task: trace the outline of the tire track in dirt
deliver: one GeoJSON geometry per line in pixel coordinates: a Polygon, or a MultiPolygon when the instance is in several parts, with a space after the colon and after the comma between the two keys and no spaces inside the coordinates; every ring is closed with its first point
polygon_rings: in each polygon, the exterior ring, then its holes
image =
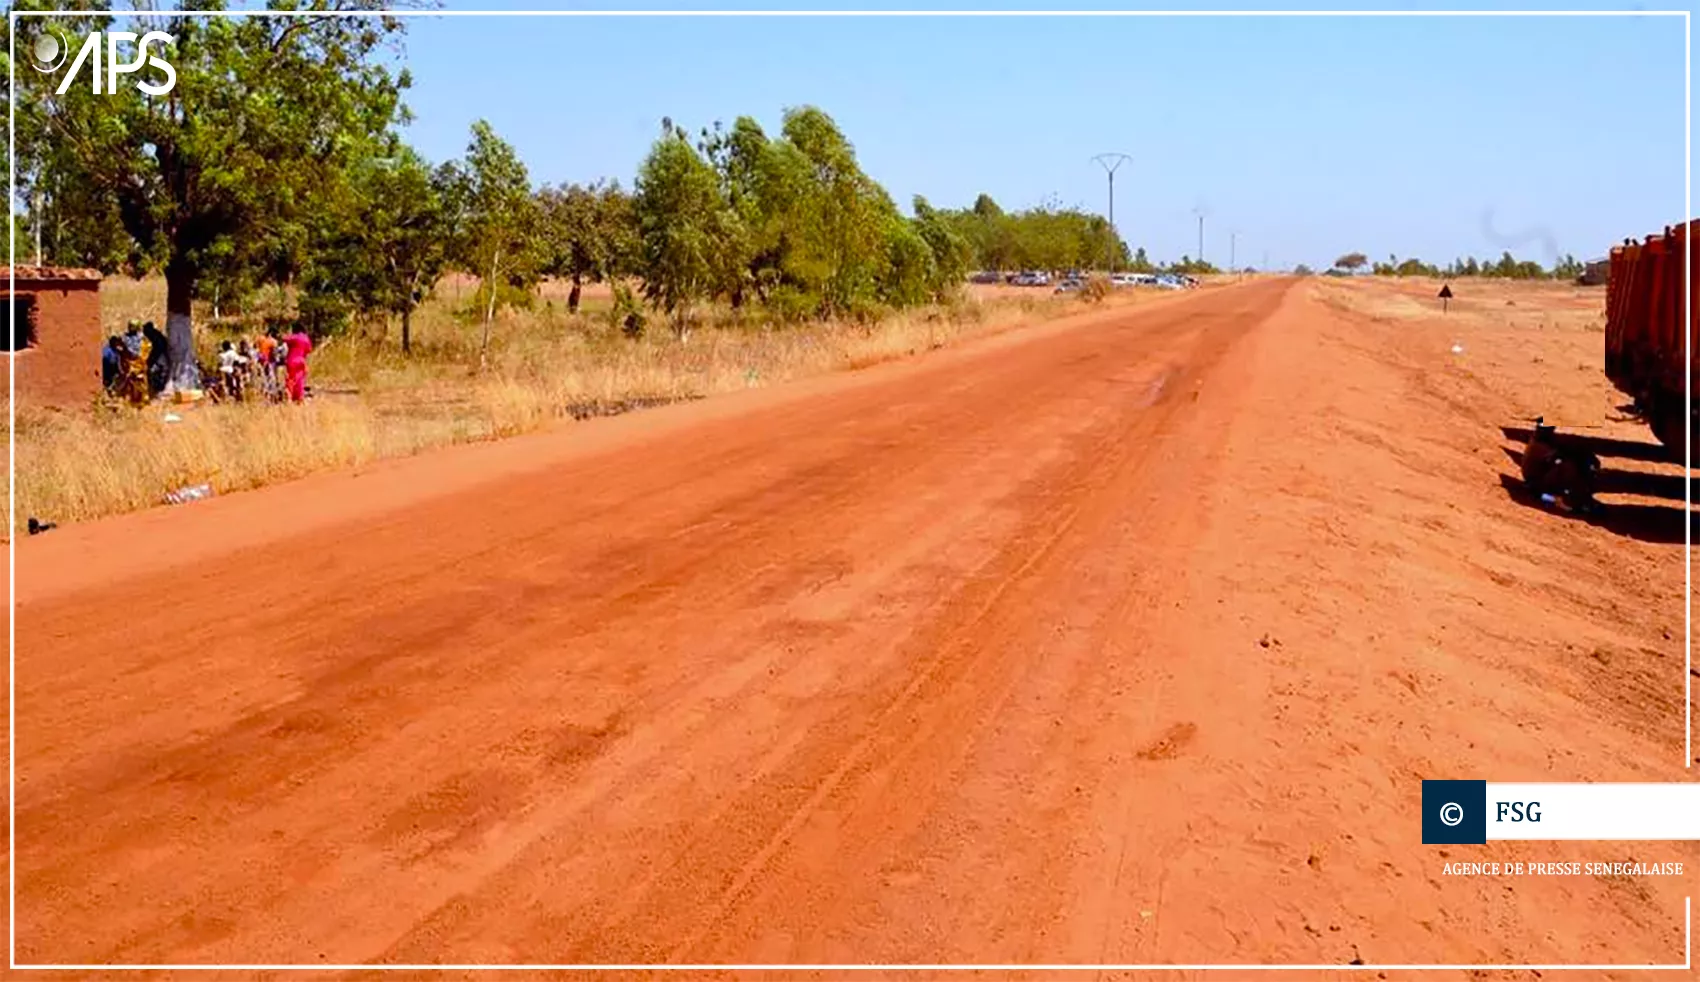
{"type": "MultiPolygon", "coordinates": [[[[1003,662],[985,652],[960,651],[962,635],[983,618],[1008,620],[1026,607],[1005,593],[1034,561],[1033,551],[1052,536],[1051,523],[1066,523],[1072,507],[1065,505],[1052,516],[1040,510],[1037,528],[1025,527],[1003,533],[997,541],[1008,541],[991,567],[974,571],[969,587],[947,604],[947,611],[932,616],[923,632],[906,644],[899,662],[925,665],[929,667],[887,702],[860,704],[844,723],[822,726],[814,742],[831,752],[817,760],[811,755],[807,766],[826,769],[823,777],[803,781],[778,775],[768,781],[817,791],[841,781],[848,767],[860,772],[889,770],[886,754],[899,752],[906,744],[899,738],[919,725],[916,720],[900,720],[894,729],[868,723],[869,718],[886,719],[914,699],[918,685],[930,693],[948,693],[952,684],[976,668],[1000,672],[1003,662]],[[870,741],[899,749],[879,754],[880,768],[859,759],[870,741]],[[848,758],[832,765],[845,742],[853,746],[848,758]],[[940,674],[940,658],[950,655],[949,672],[940,674]],[[927,652],[942,652],[929,660],[927,652]]],[[[760,858],[772,852],[820,801],[816,793],[788,812],[792,817],[784,829],[765,840],[750,838],[747,846],[726,850],[723,841],[699,843],[679,850],[687,861],[670,869],[659,882],[649,882],[609,919],[600,920],[592,936],[598,940],[592,947],[571,949],[571,958],[597,960],[618,958],[630,945],[627,931],[616,930],[624,918],[642,915],[649,924],[664,916],[657,909],[679,905],[668,898],[690,898],[690,908],[675,915],[690,920],[701,916],[703,898],[689,889],[693,883],[727,882],[727,895],[734,895],[751,875],[749,862],[735,868],[722,865],[723,857],[752,854],[760,858]]],[[[1064,493],[1048,481],[1031,496],[1049,502],[1068,501],[1064,493]]],[[[930,719],[941,714],[936,705],[942,694],[918,700],[930,719]]],[[[716,822],[709,822],[703,838],[725,839],[716,822]]],[[[649,929],[654,933],[673,937],[679,930],[670,924],[649,929]]],[[[907,742],[909,746],[939,737],[929,732],[907,742]]],[[[966,635],[971,640],[996,634],[985,628],[966,635]]],[[[1074,453],[1063,460],[1075,463],[1088,455],[1074,453]]],[[[897,794],[880,800],[905,801],[909,795],[897,794]]],[[[764,807],[743,807],[744,812],[768,810],[764,807]]]]}
{"type": "MultiPolygon", "coordinates": [[[[1035,502],[1078,502],[1031,566],[1000,580],[1012,587],[989,612],[989,628],[955,631],[924,646],[974,645],[977,671],[962,671],[931,699],[925,724],[900,741],[882,767],[878,793],[866,792],[834,813],[841,829],[882,828],[880,837],[822,832],[837,868],[864,871],[814,892],[845,896],[824,910],[797,901],[808,894],[808,869],[768,890],[775,903],[756,902],[740,912],[741,929],[722,934],[711,955],[728,958],[780,924],[779,936],[800,933],[811,923],[857,923],[857,906],[877,910],[878,937],[854,931],[833,939],[844,957],[882,961],[1081,961],[1080,949],[1058,958],[1058,946],[1030,939],[1015,946],[1012,939],[1045,931],[1052,923],[1092,922],[1088,907],[1059,887],[1081,860],[1072,847],[1082,839],[1079,803],[1098,792],[1116,766],[1114,753],[1092,748],[1087,738],[1113,717],[1113,697],[1102,680],[1140,669],[1135,652],[1140,647],[1131,612],[1149,605],[1163,564],[1149,564],[1163,541],[1179,533],[1189,483],[1205,476],[1184,462],[1155,453],[1152,436],[1192,403],[1177,393],[1160,412],[1126,416],[1075,457],[1081,464],[1056,485],[1033,490],[1035,502]],[[1042,769],[1046,759],[1067,765],[1060,780],[1035,782],[1014,760],[1042,769]],[[964,912],[983,918],[1003,902],[1017,904],[996,915],[995,928],[961,920],[964,912]],[[912,938],[891,933],[894,923],[927,926],[912,938]],[[985,883],[987,875],[1007,880],[1007,890],[985,883]],[[1000,811],[1010,816],[999,824],[982,816],[1000,811]],[[971,885],[951,870],[975,870],[971,885]],[[1011,703],[1018,692],[1032,697],[1017,709],[1011,703]]],[[[1247,317],[1192,346],[1190,363],[1200,373],[1211,368],[1225,346],[1256,322],[1247,317]]],[[[1132,390],[1134,405],[1144,406],[1154,382],[1175,374],[1172,366],[1147,369],[1132,390]]]]}
{"type": "MultiPolygon", "coordinates": [[[[114,628],[88,592],[39,595],[20,608],[20,652],[56,651],[52,664],[20,655],[20,909],[57,909],[71,923],[105,923],[64,957],[286,957],[308,948],[341,959],[444,948],[475,913],[497,926],[472,932],[487,939],[531,923],[468,904],[464,892],[511,875],[536,850],[566,850],[559,865],[605,880],[622,855],[628,893],[556,899],[578,925],[627,916],[653,896],[640,871],[682,846],[715,861],[691,876],[724,878],[754,853],[748,798],[765,780],[841,758],[869,699],[888,700],[915,671],[894,645],[928,609],[948,600],[1029,516],[1009,490],[1074,460],[1068,439],[1131,410],[1125,397],[1106,418],[1103,397],[1138,383],[1108,377],[1153,350],[1187,351],[1199,318],[1233,321],[1260,301],[1202,295],[1165,313],[1102,316],[921,372],[873,374],[827,399],[798,401],[757,429],[735,415],[590,458],[573,468],[520,474],[502,486],[421,503],[358,527],[328,527],[267,548],[269,564],[297,570],[285,592],[250,548],[177,574],[223,599],[184,634],[210,649],[185,665],[180,652],[125,645],[125,637],[170,635],[168,611],[114,628]],[[195,919],[112,905],[137,894],[194,896],[195,919]],[[393,910],[348,909],[348,883],[383,889],[393,910]],[[667,761],[685,749],[717,788],[711,798],[667,761]],[[684,795],[663,810],[680,821],[647,819],[673,787],[684,795]],[[52,835],[70,823],[84,828],[75,843],[52,835]],[[754,732],[725,732],[739,718],[760,725],[754,732]],[[786,684],[819,695],[783,700],[786,684]],[[255,875],[230,878],[233,862],[255,875]]],[[[535,935],[500,947],[539,958],[535,935]]],[[[25,917],[19,950],[36,946],[25,917]]]]}
{"type": "MultiPolygon", "coordinates": [[[[314,483],[19,543],[19,650],[18,950],[22,958],[234,961],[1243,962],[1671,960],[1670,882],[1489,882],[1439,876],[1441,859],[1506,856],[1420,847],[1411,825],[1420,778],[1478,773],[1493,780],[1668,779],[1669,699],[1655,697],[1671,644],[1639,612],[1668,613],[1662,552],[1506,505],[1494,483],[1495,429],[1478,380],[1452,369],[1452,325],[1359,323],[1281,281],[1185,296],[1139,312],[1107,310],[921,359],[767,394],[706,402],[314,483]],[[129,554],[334,493],[349,495],[344,521],[328,505],[301,534],[197,553],[192,567],[142,567],[129,554]],[[193,612],[143,606],[115,624],[110,601],[167,582],[219,600],[193,612]],[[199,638],[188,653],[150,641],[199,638]]],[[[1517,845],[1519,858],[1603,858],[1517,845]]],[[[1695,858],[1681,844],[1637,859],[1695,858]]],[[[1495,339],[1471,335],[1465,347],[1478,359],[1495,339]]]]}

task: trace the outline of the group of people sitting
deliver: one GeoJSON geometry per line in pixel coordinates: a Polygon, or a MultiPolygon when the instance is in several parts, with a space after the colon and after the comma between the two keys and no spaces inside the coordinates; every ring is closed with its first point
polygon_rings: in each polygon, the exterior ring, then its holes
{"type": "MultiPolygon", "coordinates": [[[[222,341],[213,368],[199,368],[200,388],[214,401],[242,401],[255,397],[271,401],[302,402],[306,397],[307,356],[313,347],[308,335],[298,329],[284,335],[276,323],[252,342],[247,338],[222,341]]],[[[130,321],[124,334],[110,337],[103,353],[103,380],[107,393],[139,407],[161,394],[170,382],[168,338],[150,322],[130,321]]]]}
{"type": "Polygon", "coordinates": [[[169,375],[168,341],[150,320],[145,325],[133,319],[124,334],[111,336],[102,352],[103,385],[107,392],[133,405],[142,406],[165,388],[169,375]]]}

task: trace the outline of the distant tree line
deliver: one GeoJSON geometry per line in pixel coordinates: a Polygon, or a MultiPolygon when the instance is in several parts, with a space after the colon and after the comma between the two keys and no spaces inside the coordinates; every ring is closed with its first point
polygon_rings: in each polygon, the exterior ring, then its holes
{"type": "Polygon", "coordinates": [[[1338,272],[1355,273],[1367,266],[1373,276],[1421,276],[1439,278],[1489,277],[1523,280],[1545,279],[1574,280],[1582,274],[1585,265],[1569,254],[1558,259],[1550,269],[1533,261],[1516,259],[1508,250],[1496,261],[1478,260],[1473,257],[1456,259],[1443,268],[1414,258],[1401,259],[1391,254],[1385,262],[1373,262],[1362,252],[1351,252],[1337,258],[1332,269],[1338,272]]]}
{"type": "MultiPolygon", "coordinates": [[[[628,189],[614,180],[537,187],[519,154],[483,120],[474,124],[463,156],[433,165],[401,140],[410,75],[383,56],[403,31],[402,18],[173,18],[175,87],[167,97],[150,97],[129,86],[101,96],[78,84],[58,95],[53,74],[15,72],[19,198],[28,205],[16,244],[28,256],[38,234],[48,261],[165,277],[174,380],[192,378],[194,300],[212,304],[215,314],[246,309],[262,296],[289,297],[307,329],[330,334],[359,319],[399,320],[403,347],[411,346],[411,315],[447,272],[469,273],[480,282],[464,311],[482,322],[485,347],[499,309],[530,304],[539,281],[550,276],[571,282],[567,307],[576,311],[585,284],[612,283],[615,319],[630,333],[659,316],[683,337],[702,305],[717,301],[782,322],[829,317],[862,318],[951,297],[973,268],[1073,268],[1131,261],[1126,246],[1100,217],[1050,204],[1006,215],[987,195],[963,210],[938,209],[918,196],[906,216],[882,186],[862,171],[851,143],[827,114],[812,106],[789,109],[773,135],[748,116],[692,134],[666,119],[628,189]]],[[[78,35],[119,26],[111,13],[54,20],[60,30],[78,35]]],[[[47,21],[20,17],[9,41],[29,50],[47,21]]],[[[144,30],[167,25],[144,11],[121,26],[144,30]]],[[[380,0],[346,0],[346,9],[381,10],[380,0]]],[[[47,8],[46,0],[20,0],[19,9],[47,8]]]]}
{"type": "Polygon", "coordinates": [[[984,270],[1059,270],[1129,266],[1132,260],[1126,244],[1115,234],[1104,217],[1061,207],[1051,201],[1023,211],[1006,213],[989,194],[980,194],[970,209],[940,212],[943,221],[969,245],[971,266],[984,270]]]}
{"type": "MultiPolygon", "coordinates": [[[[692,133],[666,119],[629,188],[611,180],[538,187],[518,153],[485,122],[476,122],[461,157],[433,165],[401,140],[411,77],[386,56],[405,27],[399,17],[161,18],[142,11],[121,26],[173,32],[176,86],[166,97],[149,96],[130,86],[99,95],[80,83],[58,94],[56,74],[14,72],[6,94],[15,107],[21,255],[39,234],[48,262],[164,276],[173,380],[194,379],[193,301],[210,302],[215,312],[248,309],[259,296],[290,297],[309,331],[331,334],[358,320],[399,321],[403,347],[410,347],[412,314],[447,272],[462,272],[479,280],[464,312],[480,321],[486,348],[499,310],[532,303],[540,279],[569,281],[568,307],[576,311],[585,284],[608,282],[615,296],[611,317],[631,334],[654,316],[683,337],[704,305],[717,302],[780,323],[827,317],[862,318],[951,297],[971,270],[1122,268],[1139,272],[1215,273],[1215,266],[1187,257],[1161,267],[1125,243],[1102,217],[1051,202],[1009,213],[983,193],[966,209],[942,209],[917,196],[905,215],[882,186],[862,171],[851,142],[826,113],[812,106],[788,109],[773,135],[748,116],[692,133]]],[[[52,24],[73,37],[118,26],[110,13],[55,19],[52,24]]],[[[1455,263],[1456,275],[1537,275],[1507,254],[1498,264],[1455,263]]],[[[48,24],[44,18],[17,18],[7,42],[28,51],[48,24]]],[[[382,11],[383,0],[343,0],[342,9],[382,11]]],[[[18,0],[17,9],[49,9],[48,0],[18,0]]],[[[1394,272],[1418,268],[1389,260],[1394,272]]]]}

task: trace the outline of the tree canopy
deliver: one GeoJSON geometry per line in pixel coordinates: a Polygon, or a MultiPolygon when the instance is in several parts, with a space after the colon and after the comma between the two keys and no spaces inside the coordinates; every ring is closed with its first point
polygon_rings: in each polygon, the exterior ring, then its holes
{"type": "MultiPolygon", "coordinates": [[[[54,257],[165,273],[173,383],[195,385],[190,303],[211,279],[240,288],[294,281],[312,260],[312,243],[341,197],[353,164],[389,143],[393,127],[407,118],[400,97],[411,81],[375,54],[402,26],[396,17],[166,18],[133,14],[141,30],[166,30],[176,38],[169,55],[177,80],[170,92],[158,98],[126,85],[107,95],[76,85],[57,95],[57,74],[13,72],[18,91],[8,91],[17,115],[18,185],[26,198],[45,202],[57,219],[54,257]]],[[[115,14],[53,19],[52,25],[73,36],[114,27],[115,14]]],[[[17,18],[15,45],[32,45],[49,24],[45,18],[17,18]]],[[[382,10],[377,0],[344,0],[344,9],[382,10]]]]}

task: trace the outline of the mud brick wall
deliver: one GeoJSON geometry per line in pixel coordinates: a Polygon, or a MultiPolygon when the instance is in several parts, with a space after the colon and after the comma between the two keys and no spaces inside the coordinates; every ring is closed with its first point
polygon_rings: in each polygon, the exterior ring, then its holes
{"type": "Polygon", "coordinates": [[[33,346],[13,353],[16,383],[15,395],[22,405],[68,406],[86,403],[100,392],[101,305],[98,280],[19,280],[15,281],[18,298],[35,297],[33,346]]]}

